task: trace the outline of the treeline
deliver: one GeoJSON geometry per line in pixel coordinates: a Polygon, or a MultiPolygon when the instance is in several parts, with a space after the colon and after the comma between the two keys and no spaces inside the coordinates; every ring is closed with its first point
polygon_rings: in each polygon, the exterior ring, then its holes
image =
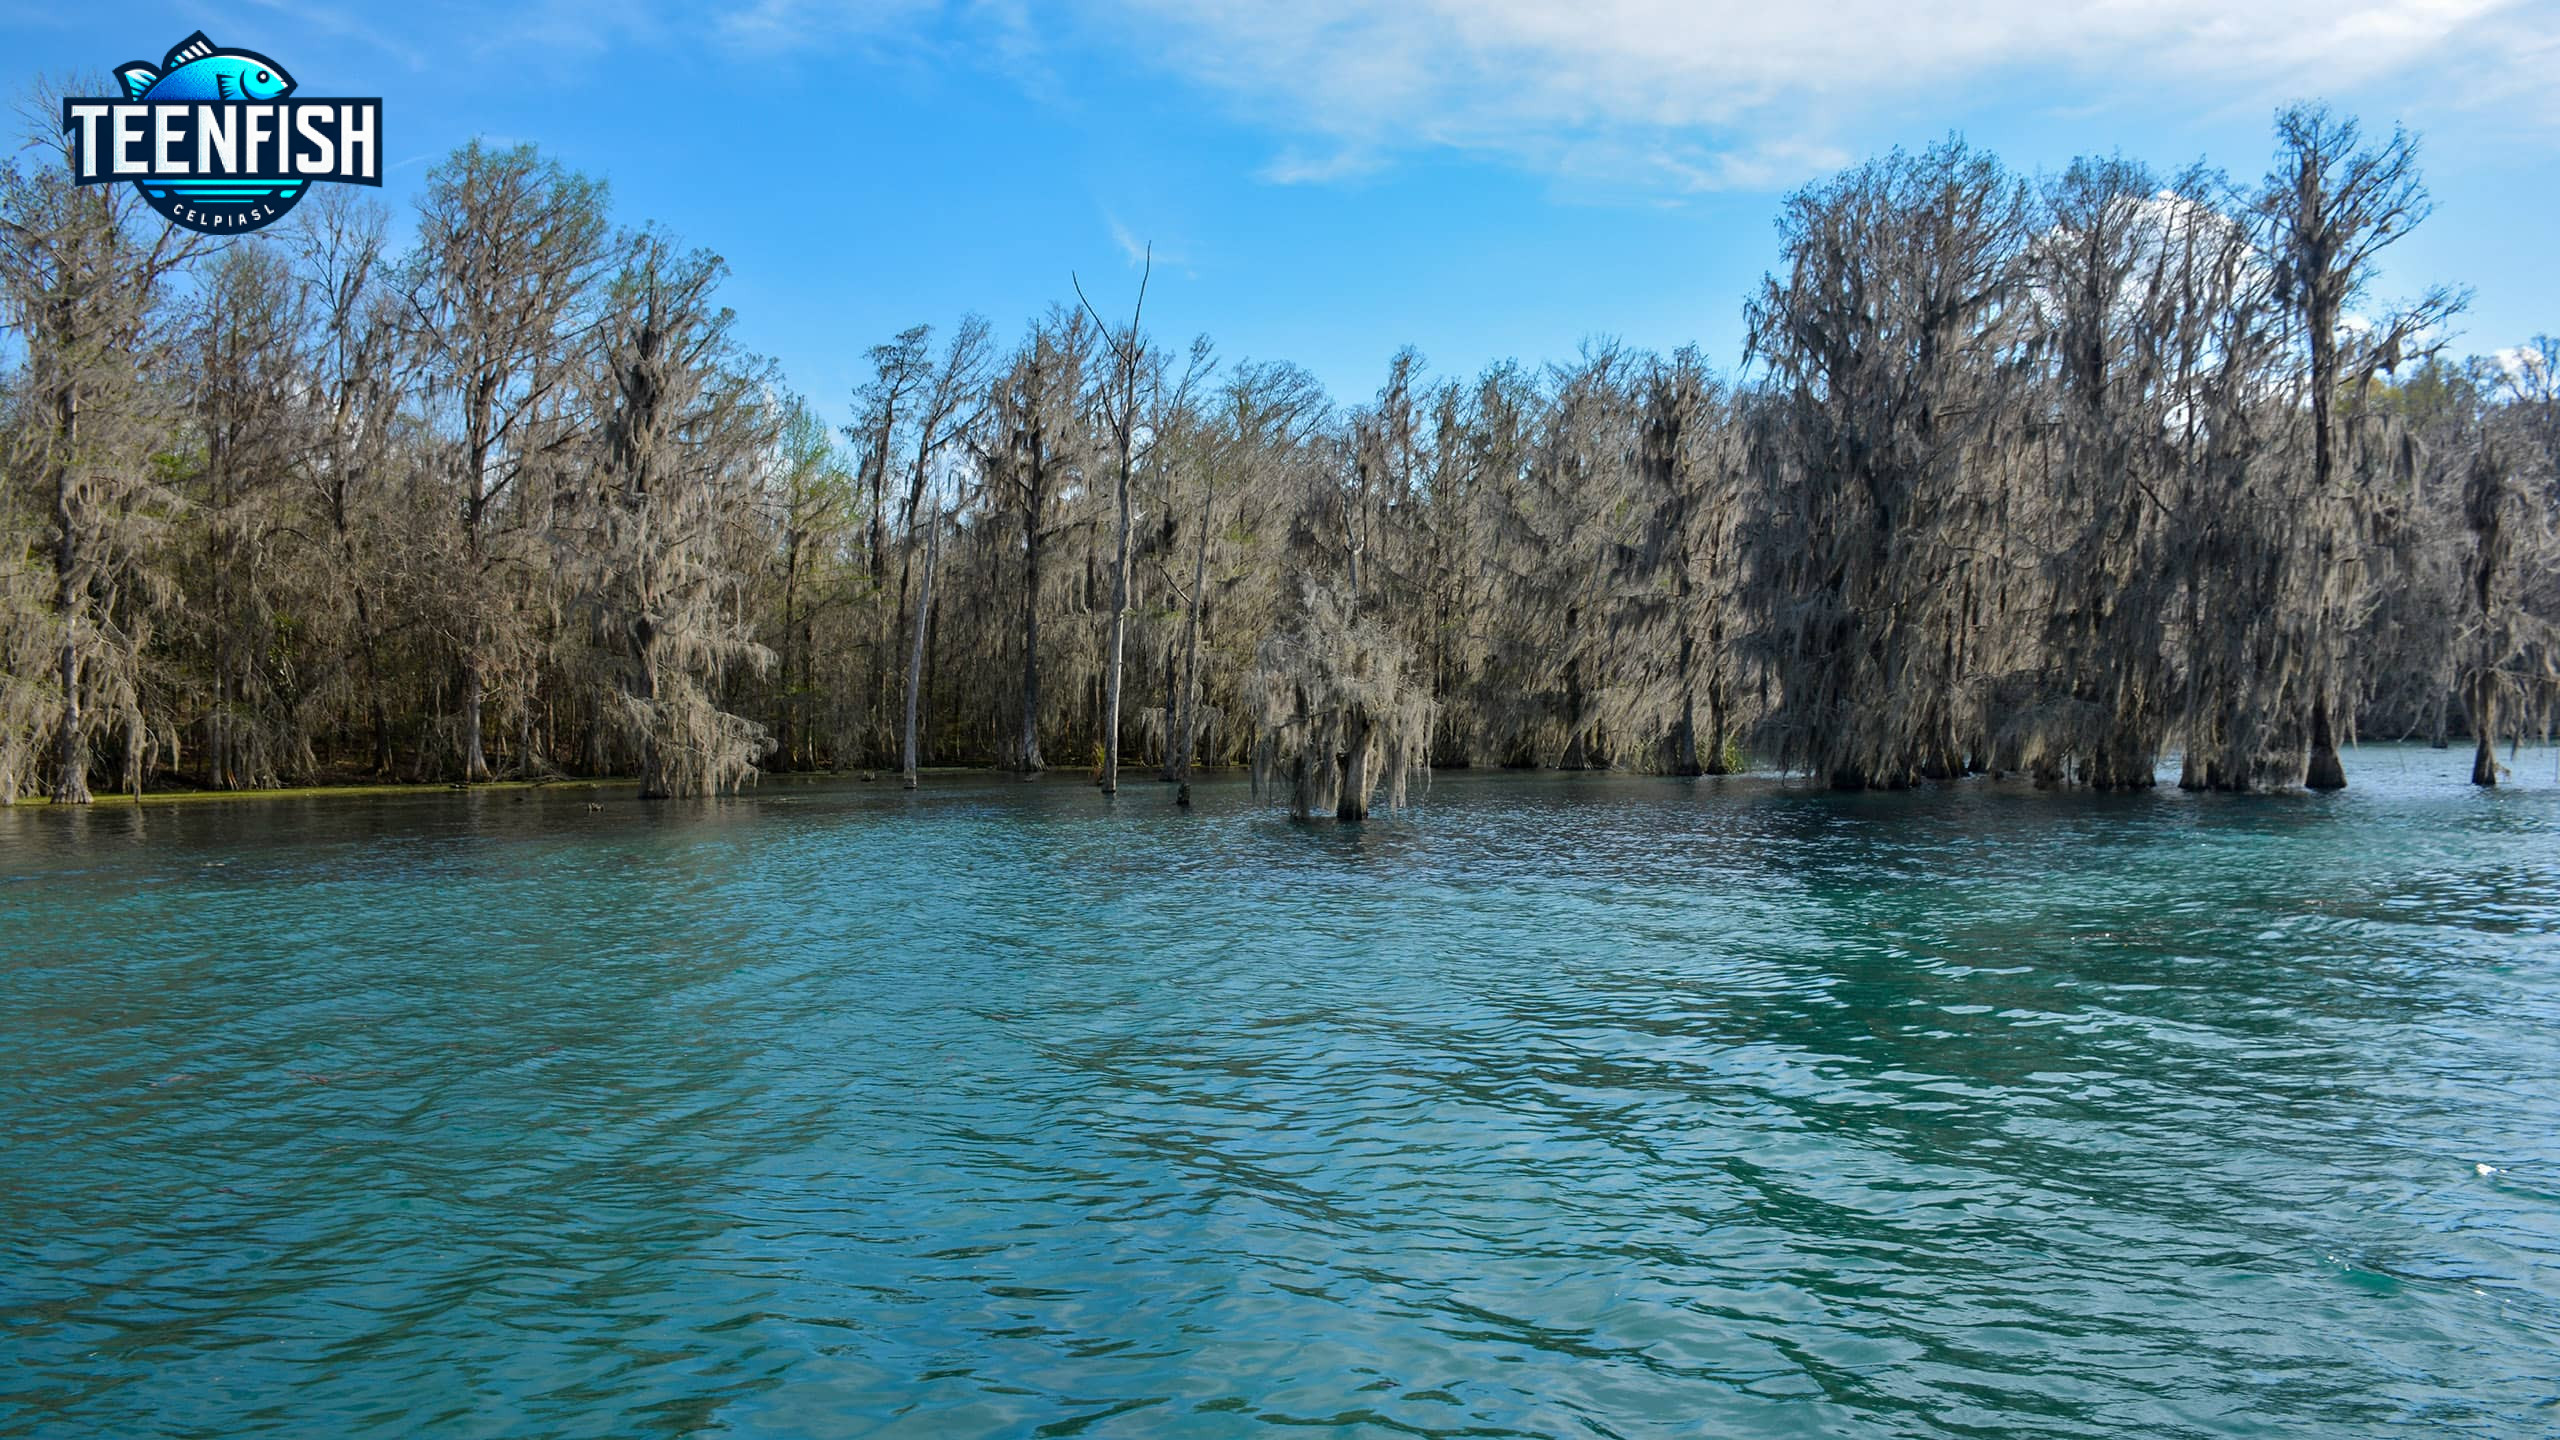
{"type": "Polygon", "coordinates": [[[2273,168],[2256,184],[2108,158],[2029,178],[1958,142],[1872,160],[1785,202],[1782,266],[1751,299],[1738,382],[1689,349],[1663,356],[1595,341],[1569,362],[1438,379],[1408,350],[1365,403],[1337,405],[1304,370],[1162,342],[1145,329],[1144,290],[1060,305],[1005,340],[976,318],[880,343],[840,428],[735,341],[718,260],[652,227],[616,229],[601,185],[522,147],[459,150],[421,188],[414,244],[395,253],[381,209],[327,186],[271,232],[222,244],[166,226],[122,186],[79,187],[42,147],[0,173],[0,275],[9,340],[0,549],[0,796],[86,800],[94,788],[637,773],[647,794],[718,793],[767,768],[1088,767],[1111,789],[1129,764],[1187,783],[1193,765],[1251,762],[1303,812],[1357,816],[1427,766],[1614,766],[1690,775],[1772,763],[1855,788],[2002,771],[2104,787],[2145,786],[2170,754],[2193,788],[2343,785],[2340,745],[2358,735],[2473,738],[2478,781],[2495,784],[2500,739],[2549,732],[2560,693],[2560,344],[2457,365],[2436,348],[2460,297],[2440,290],[2394,308],[2368,294],[2377,256],[2427,214],[2412,145],[2306,107],[2279,116],[2273,168]]]}

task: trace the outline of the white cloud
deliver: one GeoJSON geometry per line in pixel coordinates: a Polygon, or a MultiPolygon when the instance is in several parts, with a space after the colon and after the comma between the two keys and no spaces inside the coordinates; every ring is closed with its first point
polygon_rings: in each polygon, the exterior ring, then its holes
{"type": "Polygon", "coordinates": [[[1828,6],[1739,0],[1407,0],[1389,5],[1331,0],[1091,0],[1123,30],[1124,48],[1143,52],[1294,139],[1265,172],[1274,180],[1302,183],[1364,172],[1392,152],[1435,146],[1502,155],[1539,171],[1676,189],[1771,188],[1838,162],[1837,126],[1897,102],[2040,82],[2072,92],[2258,105],[2430,71],[2519,92],[2548,81],[2531,57],[2549,53],[2551,23],[2515,0],[2295,0],[2234,4],[2229,0],[1974,0],[1961,6],[1863,0],[1828,6]]]}
{"type": "Polygon", "coordinates": [[[1339,147],[1326,152],[1312,152],[1296,146],[1288,146],[1261,169],[1261,177],[1270,183],[1286,185],[1318,184],[1372,174],[1385,167],[1385,159],[1373,151],[1355,147],[1339,147]]]}
{"type": "MultiPolygon", "coordinates": [[[[1261,178],[1285,185],[1360,179],[1412,153],[1439,149],[1494,156],[1536,173],[1657,193],[1784,187],[1837,165],[1869,143],[1860,125],[1915,112],[1958,122],[1993,97],[2060,114],[2117,106],[2266,109],[2307,95],[2353,96],[2364,87],[2498,115],[2508,127],[2559,131],[2560,19],[2551,0],[1851,0],[1830,4],[1764,0],[1056,0],[739,0],[718,24],[732,47],[810,55],[904,40],[997,60],[1006,71],[1048,74],[1042,57],[1149,69],[1206,92],[1275,137],[1261,178]]],[[[1061,96],[1075,92],[1075,68],[1054,74],[1061,96]]]]}
{"type": "Polygon", "coordinates": [[[2545,336],[2523,345],[2502,349],[2491,357],[2499,375],[2515,398],[2530,401],[2560,400],[2560,342],[2545,336]]]}
{"type": "Polygon", "coordinates": [[[1150,263],[1152,258],[1152,244],[1141,239],[1115,216],[1106,214],[1105,220],[1114,244],[1120,249],[1129,265],[1135,267],[1150,263]]]}
{"type": "Polygon", "coordinates": [[[763,0],[749,0],[717,15],[719,39],[732,47],[752,51],[824,50],[869,37],[898,31],[929,18],[937,7],[930,0],[763,0]]]}

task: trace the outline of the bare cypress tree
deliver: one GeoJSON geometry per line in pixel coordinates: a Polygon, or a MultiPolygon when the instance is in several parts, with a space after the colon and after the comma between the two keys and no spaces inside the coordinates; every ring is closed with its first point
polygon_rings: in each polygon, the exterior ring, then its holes
{"type": "Polygon", "coordinates": [[[1522,517],[1539,540],[1519,572],[1533,578],[1531,605],[1545,610],[1547,626],[1529,628],[1550,668],[1546,678],[1557,725],[1547,726],[1537,752],[1542,763],[1575,770],[1605,765],[1617,747],[1606,702],[1620,661],[1611,584],[1612,557],[1624,540],[1623,525],[1639,426],[1638,399],[1631,385],[1642,364],[1613,341],[1587,344],[1577,363],[1550,367],[1551,405],[1530,483],[1521,492],[1529,502],[1522,517]]]}
{"type": "Polygon", "coordinates": [[[1366,820],[1382,787],[1390,810],[1404,806],[1410,780],[1426,772],[1430,724],[1427,688],[1412,668],[1406,648],[1381,621],[1351,612],[1339,587],[1343,582],[1308,582],[1296,625],[1265,640],[1245,688],[1258,727],[1253,769],[1257,786],[1285,781],[1292,817],[1305,820],[1328,808],[1343,822],[1366,820]]]}
{"type": "Polygon", "coordinates": [[[2046,227],[2027,251],[2033,316],[2053,390],[2047,433],[2040,437],[2057,530],[2050,554],[2045,697],[2013,736],[2020,760],[2051,778],[2070,766],[2097,788],[2149,788],[2170,722],[2168,630],[2179,587],[2169,551],[2177,530],[2173,485],[2181,411],[2194,402],[2187,370],[2206,341],[2194,287],[2182,283],[2184,227],[2212,221],[2199,215],[2199,176],[2168,192],[2140,164],[2117,158],[2079,161],[2045,186],[2046,227]]]}
{"type": "Polygon", "coordinates": [[[1190,804],[1190,784],[1209,706],[1203,649],[1213,591],[1229,597],[1220,608],[1252,613],[1252,580],[1274,577],[1247,554],[1245,573],[1223,574],[1212,562],[1225,554],[1218,541],[1225,523],[1249,546],[1253,526],[1245,497],[1271,490],[1280,476],[1306,466],[1315,435],[1325,421],[1328,407],[1312,376],[1290,364],[1245,364],[1233,368],[1220,388],[1215,417],[1197,438],[1199,493],[1191,583],[1185,598],[1181,702],[1173,753],[1177,806],[1190,804]],[[1222,510],[1219,496],[1232,489],[1240,498],[1222,510]]]}
{"type": "Polygon", "coordinates": [[[1041,712],[1041,617],[1048,546],[1063,524],[1052,511],[1060,490],[1075,472],[1076,408],[1085,386],[1084,368],[1092,335],[1081,312],[1054,310],[1025,337],[991,395],[993,431],[985,464],[994,492],[1018,521],[1022,542],[1019,623],[1019,724],[1012,750],[1012,764],[1028,774],[1044,768],[1039,732],[1041,712]]]}
{"type": "Polygon", "coordinates": [[[854,487],[825,425],[802,397],[792,396],[785,404],[779,430],[775,503],[780,531],[779,615],[773,636],[781,687],[775,706],[778,762],[793,769],[815,763],[817,736],[810,709],[816,688],[815,613],[836,598],[826,593],[823,571],[828,555],[841,540],[852,517],[854,487]]]}
{"type": "Polygon", "coordinates": [[[1749,310],[1751,352],[1767,362],[1775,398],[1757,447],[1783,508],[1761,537],[1763,646],[1781,690],[1770,724],[1780,755],[1843,788],[1896,787],[1961,773],[1988,725],[1967,653],[1982,631],[1978,599],[2013,579],[1995,549],[2001,488],[1992,460],[2023,394],[2015,301],[2029,214],[2025,190],[1993,160],[1953,140],[1915,157],[1898,152],[1789,199],[1781,227],[1788,277],[1770,279],[1749,310]]]}
{"type": "Polygon", "coordinates": [[[2462,696],[2475,744],[2472,783],[2489,788],[2500,783],[2495,750],[2502,729],[2521,739],[2531,710],[2548,730],[2554,699],[2560,699],[2560,628],[2548,603],[2560,562],[2560,439],[2560,342],[2539,336],[2499,377],[2510,403],[2483,418],[2465,467],[2461,509],[2471,543],[2464,574],[2469,642],[2460,663],[2462,696]],[[2536,584],[2546,591],[2544,607],[2530,604],[2536,584]]]}
{"type": "Polygon", "coordinates": [[[2258,238],[2241,218],[2196,193],[2176,230],[2173,275],[2183,303],[2205,318],[2201,339],[2180,357],[2177,516],[2185,535],[2174,553],[2183,594],[2173,642],[2181,657],[2181,788],[2247,791],[2295,783],[2302,773],[2306,746],[2290,660],[2297,606],[2289,594],[2294,513],[2287,476],[2299,470],[2287,418],[2292,393],[2283,372],[2287,330],[2258,238]]]}
{"type": "Polygon", "coordinates": [[[1210,546],[1215,526],[1217,478],[1215,466],[1206,466],[1201,476],[1191,581],[1185,599],[1179,731],[1168,773],[1177,785],[1176,806],[1190,805],[1192,768],[1199,730],[1200,684],[1200,632],[1207,591],[1210,546]]]}
{"type": "Polygon", "coordinates": [[[296,618],[319,607],[308,570],[273,563],[274,553],[302,520],[296,482],[318,461],[320,413],[309,403],[312,357],[306,344],[306,291],[274,242],[259,240],[231,247],[205,266],[181,346],[190,377],[202,458],[179,483],[189,498],[181,582],[191,601],[179,613],[173,643],[194,652],[207,691],[196,698],[203,783],[218,789],[276,785],[284,776],[305,777],[314,768],[307,709],[329,699],[314,690],[334,668],[298,653],[317,638],[296,618]]]}
{"type": "MultiPolygon", "coordinates": [[[[911,418],[913,445],[909,466],[909,484],[900,517],[901,555],[898,588],[900,621],[906,621],[919,513],[946,450],[971,435],[983,414],[989,327],[975,315],[964,317],[938,363],[922,371],[911,418]]],[[[929,606],[921,600],[915,604],[902,755],[910,785],[915,775],[916,688],[921,682],[929,606]]],[[[942,521],[938,510],[927,517],[929,549],[938,537],[942,521]]]]}
{"type": "Polygon", "coordinates": [[[1441,597],[1433,687],[1449,714],[1440,722],[1442,751],[1466,763],[1533,764],[1554,729],[1546,719],[1558,644],[1553,627],[1562,610],[1552,601],[1554,552],[1543,491],[1533,483],[1543,404],[1529,373],[1506,362],[1487,369],[1463,392],[1443,399],[1435,421],[1434,520],[1427,561],[1441,597]]]}
{"type": "Polygon", "coordinates": [[[1507,763],[1714,771],[1745,732],[1773,759],[1844,784],[1896,785],[1980,769],[2138,786],[2174,745],[2187,784],[2248,791],[2326,779],[2348,735],[2471,731],[2477,777],[2496,779],[2495,745],[2549,729],[2560,694],[2554,347],[2464,372],[2426,360],[2443,295],[2383,314],[2360,293],[2374,253],[2425,209],[2402,138],[2375,148],[2308,112],[2287,116],[2276,174],[2244,193],[2201,171],[2160,184],[2131,161],[2093,159],[2030,191],[1960,145],[1866,164],[1789,202],[1785,269],[1759,293],[1742,381],[1728,391],[1696,359],[1595,342],[1566,364],[1439,381],[1401,351],[1368,401],[1339,411],[1301,370],[1241,365],[1209,400],[1205,359],[1182,371],[1142,335],[1059,309],[990,378],[964,324],[946,348],[920,327],[877,349],[843,450],[726,338],[704,258],[641,244],[604,295],[598,191],[523,151],[464,150],[436,173],[413,252],[391,257],[378,211],[322,193],[296,213],[284,273],[268,237],[212,252],[31,169],[8,182],[0,478],[0,798],[173,772],[225,785],[327,772],[639,771],[651,792],[713,791],[746,779],[772,726],[793,765],[974,760],[1037,767],[1063,736],[1094,737],[1112,782],[1124,747],[1162,761],[1180,799],[1199,767],[1251,759],[1302,811],[1355,819],[1430,764],[1507,763]],[[1123,724],[1128,675],[1148,700],[1123,724]]]}
{"type": "Polygon", "coordinates": [[[460,518],[458,549],[449,559],[452,637],[461,671],[457,743],[460,778],[475,782],[491,774],[483,742],[483,713],[493,667],[521,662],[523,648],[499,574],[517,572],[525,558],[494,533],[511,490],[544,443],[560,443],[561,426],[537,436],[545,410],[558,406],[586,317],[582,310],[606,260],[605,190],[601,184],[544,159],[529,145],[493,150],[475,139],[431,172],[419,200],[418,240],[405,281],[428,407],[437,420],[460,518]]]}
{"type": "MultiPolygon", "coordinates": [[[[9,430],[10,470],[31,480],[49,521],[42,546],[52,582],[41,624],[52,682],[49,761],[41,783],[55,803],[89,803],[92,740],[110,722],[123,732],[122,774],[138,794],[149,724],[140,689],[153,611],[172,589],[150,556],[179,500],[156,471],[152,453],[176,424],[184,401],[154,380],[167,372],[168,282],[210,248],[203,236],[162,223],[127,185],[75,187],[55,120],[60,92],[45,90],[31,104],[34,162],[0,168],[0,313],[25,348],[14,382],[9,430]]],[[[35,749],[14,739],[0,744],[0,790],[15,799],[35,749]]],[[[34,649],[21,635],[8,649],[34,649]]]]}
{"type": "Polygon", "coordinates": [[[310,467],[310,495],[327,536],[322,584],[348,601],[354,664],[349,666],[365,712],[371,773],[389,775],[393,761],[378,597],[402,575],[395,547],[367,542],[381,530],[380,513],[392,500],[394,474],[406,461],[399,451],[406,419],[400,404],[408,383],[399,309],[387,286],[387,214],[378,203],[326,186],[297,208],[288,241],[297,254],[313,327],[308,360],[319,387],[316,444],[310,467]]]}
{"type": "Polygon", "coordinates": [[[918,325],[901,332],[892,341],[872,347],[867,353],[874,375],[855,395],[857,418],[846,430],[847,439],[857,446],[859,471],[869,489],[868,556],[874,585],[885,590],[888,541],[887,477],[896,460],[899,427],[907,421],[907,401],[928,381],[930,326],[918,325]]]}
{"type": "Polygon", "coordinates": [[[2309,488],[2298,517],[2313,546],[2319,575],[2310,588],[2311,622],[2303,659],[2310,704],[2306,785],[2325,791],[2347,784],[2338,751],[2337,698],[2350,679],[2343,644],[2357,601],[2353,529],[2364,516],[2367,487],[2341,464],[2341,400],[2361,419],[2361,400],[2374,375],[2416,357],[2421,339],[2462,306],[2462,298],[2439,289],[2352,340],[2341,328],[2346,306],[2366,291],[2377,255],[2423,221],[2432,206],[2416,169],[2416,141],[2401,129],[2379,147],[2363,151],[2357,122],[2333,117],[2323,106],[2296,106],[2277,116],[2279,156],[2260,201],[2278,274],[2278,295],[2296,317],[2308,359],[2308,411],[2311,430],[2309,488]]]}
{"type": "Polygon", "coordinates": [[[1627,369],[1628,394],[1618,410],[1629,454],[1613,471],[1620,490],[1602,501],[1618,518],[1601,536],[1598,567],[1612,587],[1605,599],[1605,645],[1597,648],[1599,729],[1615,738],[1611,758],[1676,775],[1725,774],[1732,768],[1734,658],[1730,641],[1741,627],[1734,546],[1742,508],[1742,462],[1721,389],[1694,348],[1668,358],[1638,357],[1627,369]]]}
{"type": "Polygon", "coordinates": [[[1100,766],[1099,783],[1104,795],[1116,794],[1120,754],[1120,718],[1128,608],[1130,600],[1132,524],[1132,479],[1140,445],[1140,385],[1157,368],[1141,328],[1146,289],[1152,273],[1152,252],[1149,246],[1128,327],[1114,333],[1077,286],[1077,291],[1111,353],[1111,364],[1102,377],[1094,403],[1108,432],[1114,469],[1115,547],[1112,563],[1111,604],[1104,676],[1105,698],[1098,742],[1100,766]]]}
{"type": "Polygon", "coordinates": [[[907,670],[902,752],[902,774],[905,787],[913,790],[919,783],[918,727],[927,640],[932,610],[934,581],[939,562],[941,534],[945,523],[938,495],[923,522],[927,527],[926,552],[921,591],[914,620],[910,658],[907,670]]]}
{"type": "Polygon", "coordinates": [[[716,703],[725,670],[732,665],[764,671],[772,656],[740,623],[732,603],[744,580],[721,546],[722,516],[744,498],[744,476],[774,439],[763,373],[743,366],[731,347],[732,314],[713,300],[724,267],[715,255],[679,251],[661,232],[645,231],[626,240],[624,266],[607,288],[605,319],[596,332],[593,412],[601,417],[593,485],[562,535],[573,543],[572,562],[584,561],[583,591],[620,672],[612,713],[636,745],[643,798],[702,796],[736,789],[752,776],[769,743],[764,728],[716,703]]]}

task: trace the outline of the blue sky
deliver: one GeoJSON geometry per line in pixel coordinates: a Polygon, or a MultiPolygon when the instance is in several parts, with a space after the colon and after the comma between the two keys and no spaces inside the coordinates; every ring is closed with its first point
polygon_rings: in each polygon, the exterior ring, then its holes
{"type": "Polygon", "coordinates": [[[831,414],[843,413],[866,346],[907,325],[982,312],[1008,340],[1079,275],[1109,312],[1131,294],[1138,244],[1157,249],[1149,328],[1172,340],[1207,331],[1225,358],[1296,359],[1347,400],[1368,396],[1398,345],[1415,344],[1440,374],[1566,356],[1593,334],[1662,349],[1694,340],[1721,369],[1739,358],[1742,302],[1775,259],[1774,214],[1784,192],[1858,156],[1960,133],[2028,172],[2117,149],[2168,171],[2201,159],[2248,179],[2266,169],[2274,107],[2317,95],[2382,131],[2399,121],[2420,132],[2436,216],[2391,256],[2380,298],[2445,281],[2475,290],[2457,347],[2491,351],[2560,326],[2553,254],[2560,211],[2560,0],[2361,4],[2361,0],[1853,3],[1822,8],[1715,0],[1409,0],[1389,8],[1325,0],[1062,0],[1058,3],[768,0],[699,5],[561,0],[333,7],[304,0],[178,5],[47,2],[0,7],[0,32],[22,78],[153,60],[191,29],[274,56],[313,94],[382,95],[395,214],[435,158],[472,136],[525,141],[611,182],[619,220],[655,219],[729,258],[742,336],[831,414]]]}

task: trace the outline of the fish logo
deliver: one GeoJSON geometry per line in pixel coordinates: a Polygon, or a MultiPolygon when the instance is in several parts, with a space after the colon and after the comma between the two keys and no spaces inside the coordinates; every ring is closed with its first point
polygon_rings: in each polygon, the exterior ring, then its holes
{"type": "Polygon", "coordinates": [[[291,93],[295,84],[280,65],[250,50],[220,50],[199,30],[170,50],[157,70],[139,61],[122,65],[114,72],[132,100],[205,101],[278,99],[291,93]]]}
{"type": "Polygon", "coordinates": [[[199,30],[172,47],[157,66],[137,60],[115,68],[124,95],[64,100],[62,121],[77,185],[130,182],[153,208],[174,224],[211,234],[245,234],[282,218],[316,181],[380,186],[380,100],[297,98],[297,83],[281,64],[253,50],[220,47],[199,30]]]}

